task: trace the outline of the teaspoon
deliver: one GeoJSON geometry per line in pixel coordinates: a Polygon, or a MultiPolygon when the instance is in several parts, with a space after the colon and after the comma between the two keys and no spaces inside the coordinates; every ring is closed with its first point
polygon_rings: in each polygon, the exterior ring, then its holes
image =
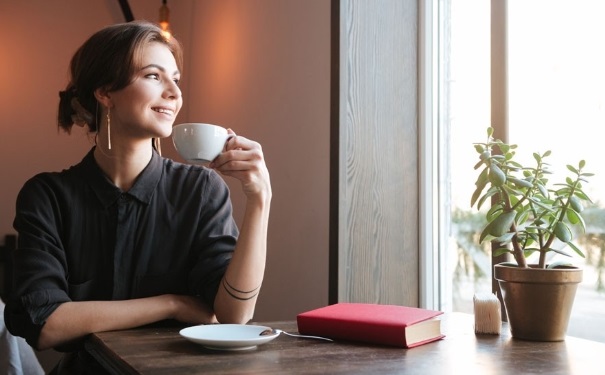
{"type": "Polygon", "coordinates": [[[302,338],[317,339],[329,341],[333,341],[332,339],[324,337],[296,334],[290,333],[282,330],[271,328],[270,328],[261,332],[259,335],[262,336],[278,334],[282,333],[289,336],[294,337],[302,338]]]}

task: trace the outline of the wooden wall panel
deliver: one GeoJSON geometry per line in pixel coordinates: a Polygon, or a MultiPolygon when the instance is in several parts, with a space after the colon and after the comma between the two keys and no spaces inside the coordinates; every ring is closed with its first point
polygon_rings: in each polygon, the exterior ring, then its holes
{"type": "Polygon", "coordinates": [[[331,193],[331,255],[330,302],[364,302],[418,305],[418,233],[419,227],[418,210],[417,47],[417,1],[408,0],[355,1],[351,0],[334,0],[333,5],[333,42],[340,46],[333,46],[333,73],[337,78],[332,81],[332,174],[331,193]]]}

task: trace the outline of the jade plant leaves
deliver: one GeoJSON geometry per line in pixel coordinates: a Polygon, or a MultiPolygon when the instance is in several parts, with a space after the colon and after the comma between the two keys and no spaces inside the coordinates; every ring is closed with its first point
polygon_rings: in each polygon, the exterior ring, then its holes
{"type": "Polygon", "coordinates": [[[579,256],[584,256],[578,247],[572,243],[574,233],[571,227],[576,226],[585,231],[586,226],[582,214],[586,203],[592,203],[582,186],[592,174],[584,171],[586,163],[583,159],[575,166],[566,166],[571,175],[566,177],[563,183],[550,184],[549,177],[552,173],[547,160],[552,151],[533,153],[534,164],[530,166],[522,164],[515,160],[517,145],[505,143],[493,137],[493,128],[489,127],[487,131],[487,140],[483,143],[477,143],[473,146],[480,157],[474,168],[482,170],[475,183],[475,189],[471,198],[471,206],[481,210],[483,205],[491,204],[485,214],[487,223],[481,232],[479,241],[489,240],[498,246],[494,254],[512,253],[519,267],[527,267],[526,257],[537,251],[540,255],[539,266],[545,268],[546,253],[553,252],[568,255],[560,246],[570,246],[579,256]]]}
{"type": "Polygon", "coordinates": [[[509,212],[503,213],[488,224],[482,233],[480,237],[480,242],[482,242],[488,234],[489,235],[495,237],[499,237],[504,235],[511,227],[514,221],[516,214],[515,210],[509,212]]]}

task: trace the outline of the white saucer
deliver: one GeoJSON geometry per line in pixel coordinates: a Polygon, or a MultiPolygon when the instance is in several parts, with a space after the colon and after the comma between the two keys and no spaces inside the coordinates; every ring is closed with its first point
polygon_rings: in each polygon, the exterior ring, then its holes
{"type": "Polygon", "coordinates": [[[258,345],[268,342],[279,336],[279,333],[268,335],[260,335],[260,333],[271,328],[264,326],[237,324],[212,324],[210,325],[201,325],[185,328],[179,331],[181,336],[191,341],[202,345],[207,348],[217,350],[246,350],[253,349],[258,345]]]}

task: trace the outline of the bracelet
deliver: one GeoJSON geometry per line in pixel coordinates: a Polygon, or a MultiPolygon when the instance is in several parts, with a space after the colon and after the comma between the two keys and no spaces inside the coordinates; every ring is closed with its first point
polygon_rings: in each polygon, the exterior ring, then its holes
{"type": "MultiPolygon", "coordinates": [[[[222,282],[223,287],[230,296],[235,299],[245,301],[245,300],[249,300],[257,296],[258,295],[258,291],[254,294],[248,297],[243,298],[235,295],[230,290],[229,288],[232,288],[234,290],[239,292],[237,289],[233,288],[228,282],[227,283],[225,278],[223,278],[223,284],[222,282]]],[[[260,286],[256,288],[249,292],[240,292],[241,293],[251,293],[259,289],[261,287],[260,286]]]]}

